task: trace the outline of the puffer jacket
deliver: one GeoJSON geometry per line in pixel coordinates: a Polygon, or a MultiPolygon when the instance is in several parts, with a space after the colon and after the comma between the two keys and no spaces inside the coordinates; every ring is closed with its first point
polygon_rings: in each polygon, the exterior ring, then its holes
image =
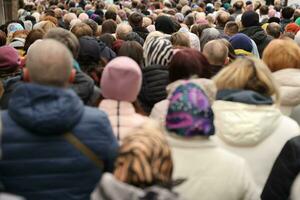
{"type": "Polygon", "coordinates": [[[0,160],[0,180],[7,192],[23,196],[27,199],[34,200],[88,200],[90,194],[99,180],[103,171],[112,171],[117,152],[118,144],[114,136],[108,119],[105,113],[95,108],[85,107],[75,93],[71,90],[55,88],[31,84],[23,84],[18,87],[12,95],[9,103],[8,110],[2,112],[3,129],[2,148],[2,160],[0,160]],[[66,140],[62,135],[68,132],[74,134],[80,141],[91,149],[104,162],[104,170],[100,169],[88,158],[75,147],[66,140]]]}
{"type": "Polygon", "coordinates": [[[179,200],[181,199],[178,194],[167,189],[160,187],[154,186],[144,189],[138,188],[119,181],[111,174],[107,173],[105,173],[102,178],[101,181],[95,189],[91,196],[91,200],[140,200],[144,199],[151,200],[179,200]]]}
{"type": "MultiPolygon", "coordinates": [[[[284,200],[289,199],[293,183],[296,179],[300,171],[300,135],[291,139],[286,143],[278,157],[275,162],[269,177],[267,181],[261,196],[263,200],[270,200],[268,199],[277,200],[284,200]]],[[[299,194],[299,185],[296,192],[299,194]]]]}
{"type": "Polygon", "coordinates": [[[141,90],[139,94],[138,98],[144,110],[149,115],[151,111],[155,103],[156,103],[162,100],[166,99],[167,95],[166,88],[169,82],[169,74],[168,69],[160,65],[151,65],[153,66],[149,66],[142,69],[143,77],[143,81],[141,90]]]}
{"type": "Polygon", "coordinates": [[[135,108],[133,106],[130,102],[112,100],[108,99],[104,99],[106,100],[102,100],[99,106],[100,109],[107,113],[108,116],[113,129],[114,133],[118,140],[121,140],[129,134],[130,134],[130,130],[143,124],[147,118],[135,112],[135,108]]]}
{"type": "Polygon", "coordinates": [[[259,53],[260,57],[262,57],[262,54],[267,45],[268,45],[273,38],[265,33],[263,29],[259,26],[253,26],[245,28],[244,29],[240,31],[240,32],[245,34],[251,38],[256,43],[259,53]]]}
{"type": "Polygon", "coordinates": [[[281,103],[281,110],[285,115],[289,116],[292,112],[293,108],[300,104],[300,70],[298,69],[283,69],[273,73],[273,76],[276,81],[280,87],[281,103]]]}
{"type": "Polygon", "coordinates": [[[280,110],[273,104],[272,99],[252,91],[242,90],[224,90],[217,93],[217,99],[212,106],[215,116],[215,124],[217,132],[217,136],[215,138],[219,145],[236,154],[244,158],[248,161],[251,170],[255,180],[261,191],[266,181],[275,160],[286,142],[293,137],[299,135],[300,130],[299,127],[295,121],[281,114],[280,110]]]}

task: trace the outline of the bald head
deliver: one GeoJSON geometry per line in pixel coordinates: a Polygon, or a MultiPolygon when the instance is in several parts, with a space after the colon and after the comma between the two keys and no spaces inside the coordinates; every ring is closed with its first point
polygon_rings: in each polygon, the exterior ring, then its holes
{"type": "Polygon", "coordinates": [[[72,55],[68,49],[61,43],[52,39],[47,39],[35,42],[29,49],[27,54],[26,67],[28,68],[30,79],[33,82],[38,84],[45,85],[60,87],[64,87],[67,85],[69,78],[71,74],[72,66],[73,58],[72,60],[72,55]]]}
{"type": "Polygon", "coordinates": [[[116,31],[116,35],[117,39],[120,39],[125,40],[126,35],[131,32],[132,32],[132,27],[130,25],[123,23],[122,23],[118,25],[116,31]]]}
{"type": "Polygon", "coordinates": [[[221,40],[212,40],[205,45],[203,51],[204,56],[207,58],[208,62],[212,65],[218,65],[223,66],[226,62],[228,59],[228,49],[224,42],[221,40]]]}

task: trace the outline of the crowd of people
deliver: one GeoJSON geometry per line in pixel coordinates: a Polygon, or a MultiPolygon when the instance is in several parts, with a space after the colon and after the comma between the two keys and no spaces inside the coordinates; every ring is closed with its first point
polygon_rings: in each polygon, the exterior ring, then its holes
{"type": "Polygon", "coordinates": [[[87,0],[25,0],[18,11],[18,19],[8,21],[0,27],[0,100],[1,118],[0,199],[55,200],[264,200],[300,199],[300,5],[285,6],[283,1],[202,0],[130,0],[117,1],[87,0]]]}

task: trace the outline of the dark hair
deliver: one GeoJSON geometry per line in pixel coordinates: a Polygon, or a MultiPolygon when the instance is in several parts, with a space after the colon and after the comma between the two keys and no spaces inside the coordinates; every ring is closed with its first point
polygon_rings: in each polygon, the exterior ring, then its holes
{"type": "Polygon", "coordinates": [[[208,74],[206,74],[206,72],[205,68],[208,64],[208,63],[204,55],[198,51],[194,49],[187,48],[185,49],[179,50],[173,57],[169,65],[169,81],[172,82],[182,79],[188,79],[195,75],[202,78],[208,78],[208,74]]]}
{"type": "Polygon", "coordinates": [[[271,17],[270,19],[269,17],[268,23],[270,23],[275,22],[279,24],[280,22],[280,18],[275,17],[271,17]]]}
{"type": "Polygon", "coordinates": [[[6,36],[5,32],[4,32],[0,30],[0,47],[5,45],[6,43],[6,36]]]}
{"type": "Polygon", "coordinates": [[[136,32],[132,32],[128,33],[125,37],[125,41],[134,41],[138,42],[142,47],[144,43],[144,39],[139,36],[136,32]]]}
{"type": "Polygon", "coordinates": [[[260,10],[260,15],[268,15],[269,9],[269,7],[265,5],[264,5],[260,7],[259,12],[260,10]]]}
{"type": "Polygon", "coordinates": [[[236,10],[241,10],[243,8],[244,4],[244,2],[242,1],[238,1],[233,4],[233,8],[236,10]]]}
{"type": "Polygon", "coordinates": [[[42,29],[38,29],[34,30],[31,30],[27,36],[25,42],[24,47],[24,51],[27,53],[28,48],[32,45],[30,44],[33,44],[36,40],[41,39],[44,37],[45,33],[42,29]]]}
{"type": "Polygon", "coordinates": [[[289,19],[292,18],[293,15],[295,10],[293,9],[295,8],[289,7],[284,7],[281,12],[282,13],[282,17],[285,19],[289,19]]]}
{"type": "Polygon", "coordinates": [[[105,43],[108,47],[112,49],[113,45],[113,44],[116,40],[114,36],[108,33],[104,33],[106,34],[102,34],[99,38],[99,40],[105,43]]]}
{"type": "Polygon", "coordinates": [[[29,15],[25,17],[25,20],[31,21],[33,26],[35,23],[36,25],[36,18],[30,15],[29,15]]]}
{"type": "Polygon", "coordinates": [[[76,7],[76,3],[74,1],[70,1],[68,4],[68,8],[70,8],[68,9],[76,7]]]}
{"type": "Polygon", "coordinates": [[[107,20],[105,20],[102,25],[102,34],[107,33],[114,34],[116,31],[117,25],[115,21],[111,19],[107,20]]]}
{"type": "Polygon", "coordinates": [[[128,20],[130,25],[134,27],[136,26],[137,27],[141,27],[143,22],[143,16],[141,14],[134,12],[136,13],[132,13],[129,17],[128,20]]]}
{"type": "Polygon", "coordinates": [[[83,36],[93,36],[93,31],[90,26],[86,24],[81,22],[81,23],[76,24],[71,28],[71,32],[78,38],[82,37],[83,36]]]}
{"type": "Polygon", "coordinates": [[[117,13],[116,13],[112,11],[108,10],[105,14],[105,18],[106,20],[111,19],[115,21],[116,21],[117,17],[117,13]]]}
{"type": "Polygon", "coordinates": [[[123,45],[122,43],[121,47],[118,52],[118,56],[124,56],[132,58],[132,59],[138,63],[141,68],[143,65],[143,48],[138,42],[134,41],[125,41],[127,42],[123,42],[123,45]]]}

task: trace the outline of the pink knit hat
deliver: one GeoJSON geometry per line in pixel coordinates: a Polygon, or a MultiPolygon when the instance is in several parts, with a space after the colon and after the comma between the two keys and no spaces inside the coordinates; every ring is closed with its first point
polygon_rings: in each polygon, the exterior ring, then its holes
{"type": "Polygon", "coordinates": [[[111,99],[121,101],[133,102],[136,100],[142,84],[142,75],[141,70],[139,66],[135,61],[128,57],[117,57],[109,62],[105,67],[102,75],[101,82],[102,95],[107,99],[111,99]]]}
{"type": "Polygon", "coordinates": [[[20,59],[17,50],[10,46],[4,46],[0,47],[0,70],[5,69],[13,69],[17,68],[20,64],[20,59]]]}

